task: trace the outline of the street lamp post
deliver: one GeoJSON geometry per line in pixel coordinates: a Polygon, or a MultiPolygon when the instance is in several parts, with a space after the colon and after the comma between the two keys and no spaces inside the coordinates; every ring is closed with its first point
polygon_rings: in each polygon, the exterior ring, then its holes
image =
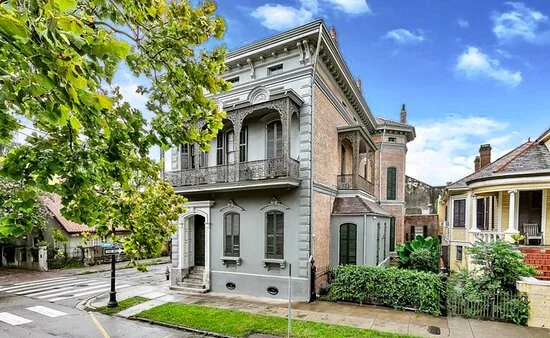
{"type": "MultiPolygon", "coordinates": [[[[109,297],[109,301],[107,305],[108,308],[113,308],[118,306],[118,303],[116,299],[115,282],[115,264],[116,260],[115,258],[115,254],[111,254],[111,281],[109,297]]],[[[114,225],[112,229],[113,237],[115,233],[114,229],[114,225]]],[[[114,244],[113,242],[113,246],[114,248],[114,244]]]]}

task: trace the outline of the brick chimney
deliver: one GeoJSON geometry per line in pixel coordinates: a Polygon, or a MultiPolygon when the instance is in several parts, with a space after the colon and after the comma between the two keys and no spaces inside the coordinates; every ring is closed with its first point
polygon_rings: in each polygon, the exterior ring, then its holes
{"type": "Polygon", "coordinates": [[[403,104],[402,107],[402,109],[400,113],[400,121],[402,124],[406,124],[407,116],[407,114],[405,104],[403,104]]]}
{"type": "Polygon", "coordinates": [[[491,149],[492,149],[490,144],[485,144],[481,145],[479,150],[480,164],[479,169],[482,169],[491,163],[491,149]]]}
{"type": "Polygon", "coordinates": [[[356,83],[357,88],[358,86],[359,91],[360,91],[362,90],[361,81],[358,77],[355,81],[356,83]]]}
{"type": "Polygon", "coordinates": [[[476,156],[474,160],[475,173],[476,172],[480,170],[480,156],[476,156]]]}
{"type": "Polygon", "coordinates": [[[334,26],[332,26],[329,31],[329,33],[331,37],[332,38],[336,45],[338,45],[337,34],[336,30],[334,26]]]}

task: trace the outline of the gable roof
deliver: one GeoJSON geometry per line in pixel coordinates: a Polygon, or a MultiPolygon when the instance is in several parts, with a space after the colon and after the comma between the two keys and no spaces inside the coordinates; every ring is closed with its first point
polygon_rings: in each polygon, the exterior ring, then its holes
{"type": "Polygon", "coordinates": [[[493,177],[499,177],[517,174],[534,174],[550,170],[550,150],[543,142],[543,137],[547,132],[546,132],[535,141],[528,141],[522,144],[480,170],[469,175],[447,186],[448,189],[455,190],[466,189],[469,183],[478,180],[487,179],[493,177]]]}
{"type": "MultiPolygon", "coordinates": [[[[95,232],[95,229],[86,225],[73,222],[73,221],[68,220],[62,215],[61,210],[63,207],[60,196],[56,194],[44,194],[41,199],[45,206],[49,211],[52,216],[68,234],[79,234],[83,232],[95,232]]],[[[127,230],[123,228],[117,228],[115,232],[122,232],[127,230]]]]}

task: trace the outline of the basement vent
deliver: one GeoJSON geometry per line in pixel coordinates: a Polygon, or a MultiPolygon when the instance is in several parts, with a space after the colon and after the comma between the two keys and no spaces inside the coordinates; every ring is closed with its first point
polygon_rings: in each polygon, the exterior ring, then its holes
{"type": "Polygon", "coordinates": [[[226,282],[226,288],[230,290],[234,290],[236,288],[236,284],[232,282],[228,282],[227,284],[226,282]]]}
{"type": "Polygon", "coordinates": [[[267,292],[271,295],[277,295],[279,291],[277,287],[271,286],[267,288],[267,292]]]}

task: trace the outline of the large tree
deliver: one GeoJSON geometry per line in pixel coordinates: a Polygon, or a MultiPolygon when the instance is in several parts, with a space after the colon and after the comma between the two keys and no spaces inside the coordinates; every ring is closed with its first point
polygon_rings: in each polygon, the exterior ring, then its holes
{"type": "MultiPolygon", "coordinates": [[[[206,94],[227,90],[230,86],[218,76],[224,69],[225,49],[221,47],[206,49],[200,47],[211,38],[222,38],[226,23],[215,13],[216,5],[211,1],[203,1],[195,7],[187,1],[143,0],[0,0],[0,143],[7,144],[17,132],[33,133],[0,160],[0,175],[22,186],[59,194],[65,207],[62,212],[68,219],[95,227],[99,235],[104,235],[117,226],[130,230],[130,237],[124,240],[125,251],[137,258],[159,253],[164,239],[175,230],[173,224],[181,212],[184,199],[175,194],[171,186],[159,178],[160,166],[148,156],[153,146],[164,148],[194,142],[207,151],[209,142],[221,127],[224,114],[206,94]],[[147,108],[152,116],[150,120],[130,102],[126,102],[112,81],[117,70],[123,62],[136,77],[147,79],[137,92],[148,97],[147,108]]],[[[12,208],[13,213],[2,216],[1,225],[3,235],[14,235],[31,228],[17,224],[18,212],[12,208]]],[[[30,206],[37,198],[21,196],[30,206]]]]}

